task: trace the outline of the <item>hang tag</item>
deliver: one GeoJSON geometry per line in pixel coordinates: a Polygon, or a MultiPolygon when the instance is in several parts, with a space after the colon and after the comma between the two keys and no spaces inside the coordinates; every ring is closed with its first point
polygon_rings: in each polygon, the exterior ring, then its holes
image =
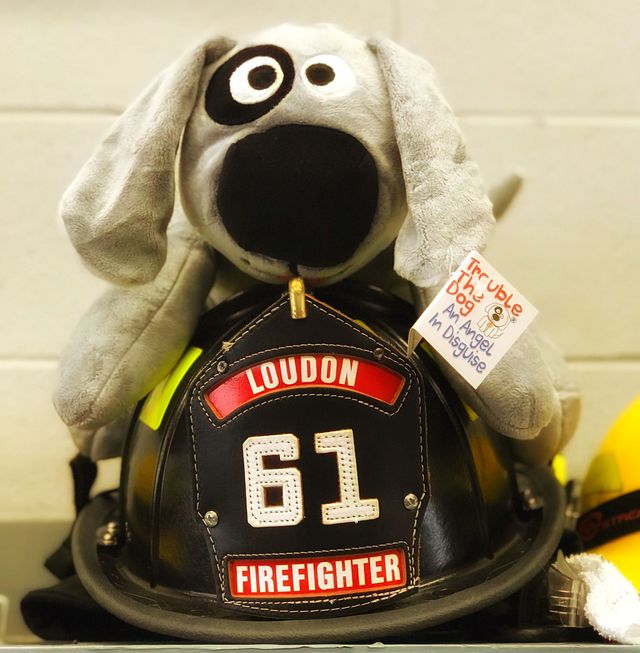
{"type": "Polygon", "coordinates": [[[423,338],[475,389],[486,377],[538,314],[537,309],[530,303],[476,251],[472,251],[455,271],[431,303],[414,324],[409,335],[408,350],[411,354],[423,338]]]}

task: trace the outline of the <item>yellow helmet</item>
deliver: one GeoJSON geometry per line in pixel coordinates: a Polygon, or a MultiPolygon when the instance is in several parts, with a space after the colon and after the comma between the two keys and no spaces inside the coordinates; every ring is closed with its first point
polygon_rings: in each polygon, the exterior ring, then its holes
{"type": "Polygon", "coordinates": [[[582,492],[582,507],[583,513],[578,522],[578,531],[587,549],[600,554],[618,566],[621,571],[640,592],[640,395],[622,414],[613,425],[601,445],[598,453],[591,463],[584,482],[582,492]]]}

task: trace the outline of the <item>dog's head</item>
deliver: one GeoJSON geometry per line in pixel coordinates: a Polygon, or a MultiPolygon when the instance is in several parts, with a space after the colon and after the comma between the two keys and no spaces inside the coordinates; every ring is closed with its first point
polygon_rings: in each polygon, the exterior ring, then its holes
{"type": "Polygon", "coordinates": [[[510,318],[509,313],[502,304],[495,302],[486,307],[485,311],[492,323],[499,328],[505,328],[509,324],[510,318]]]}
{"type": "Polygon", "coordinates": [[[279,282],[300,274],[312,283],[331,283],[362,267],[396,238],[396,271],[420,286],[432,285],[459,263],[470,250],[482,246],[494,218],[474,163],[467,158],[456,120],[439,92],[430,65],[387,40],[363,42],[330,26],[300,27],[285,25],[262,33],[238,45],[222,38],[200,45],[164,72],[119,120],[63,198],[62,213],[75,246],[95,273],[117,283],[140,283],[154,279],[166,256],[166,228],[173,211],[177,152],[181,202],[187,216],[202,237],[244,271],[261,280],[279,282]]]}

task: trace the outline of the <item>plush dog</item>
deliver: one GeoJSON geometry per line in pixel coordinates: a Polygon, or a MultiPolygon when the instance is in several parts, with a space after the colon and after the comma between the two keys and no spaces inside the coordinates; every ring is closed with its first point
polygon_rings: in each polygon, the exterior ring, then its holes
{"type": "MultiPolygon", "coordinates": [[[[65,194],[60,209],[73,244],[93,273],[115,284],[84,316],[61,362],[55,404],[81,450],[96,459],[118,454],[130,408],[168,373],[186,345],[209,296],[217,298],[256,279],[279,284],[298,274],[311,286],[332,283],[351,275],[391,279],[386,285],[415,284],[420,303],[425,304],[469,250],[483,247],[495,219],[475,163],[468,158],[458,124],[437,86],[432,66],[388,40],[361,41],[331,26],[299,27],[284,25],[237,44],[223,37],[201,44],[168,68],[124,113],[65,194]],[[388,262],[392,246],[395,278],[388,262]]],[[[520,456],[532,460],[547,460],[572,433],[577,414],[577,394],[563,373],[561,360],[526,333],[475,392],[450,369],[445,368],[463,398],[497,430],[521,441],[520,456]]]]}

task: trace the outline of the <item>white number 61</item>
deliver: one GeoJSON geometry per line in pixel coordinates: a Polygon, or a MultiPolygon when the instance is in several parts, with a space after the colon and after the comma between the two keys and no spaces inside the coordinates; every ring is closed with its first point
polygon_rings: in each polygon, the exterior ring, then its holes
{"type": "MultiPolygon", "coordinates": [[[[295,525],[301,522],[304,516],[302,480],[300,471],[294,467],[268,469],[264,467],[264,456],[276,456],[281,460],[297,460],[299,456],[299,440],[294,434],[282,434],[249,437],[243,444],[243,449],[248,523],[254,527],[274,527],[295,525]],[[267,488],[280,488],[282,493],[281,504],[268,506],[266,496],[267,488]]],[[[336,502],[321,505],[322,523],[326,525],[370,520],[379,518],[379,503],[377,498],[360,499],[357,464],[352,429],[344,429],[335,431],[316,433],[314,437],[315,451],[320,454],[336,452],[339,480],[340,499],[336,502]]]]}

